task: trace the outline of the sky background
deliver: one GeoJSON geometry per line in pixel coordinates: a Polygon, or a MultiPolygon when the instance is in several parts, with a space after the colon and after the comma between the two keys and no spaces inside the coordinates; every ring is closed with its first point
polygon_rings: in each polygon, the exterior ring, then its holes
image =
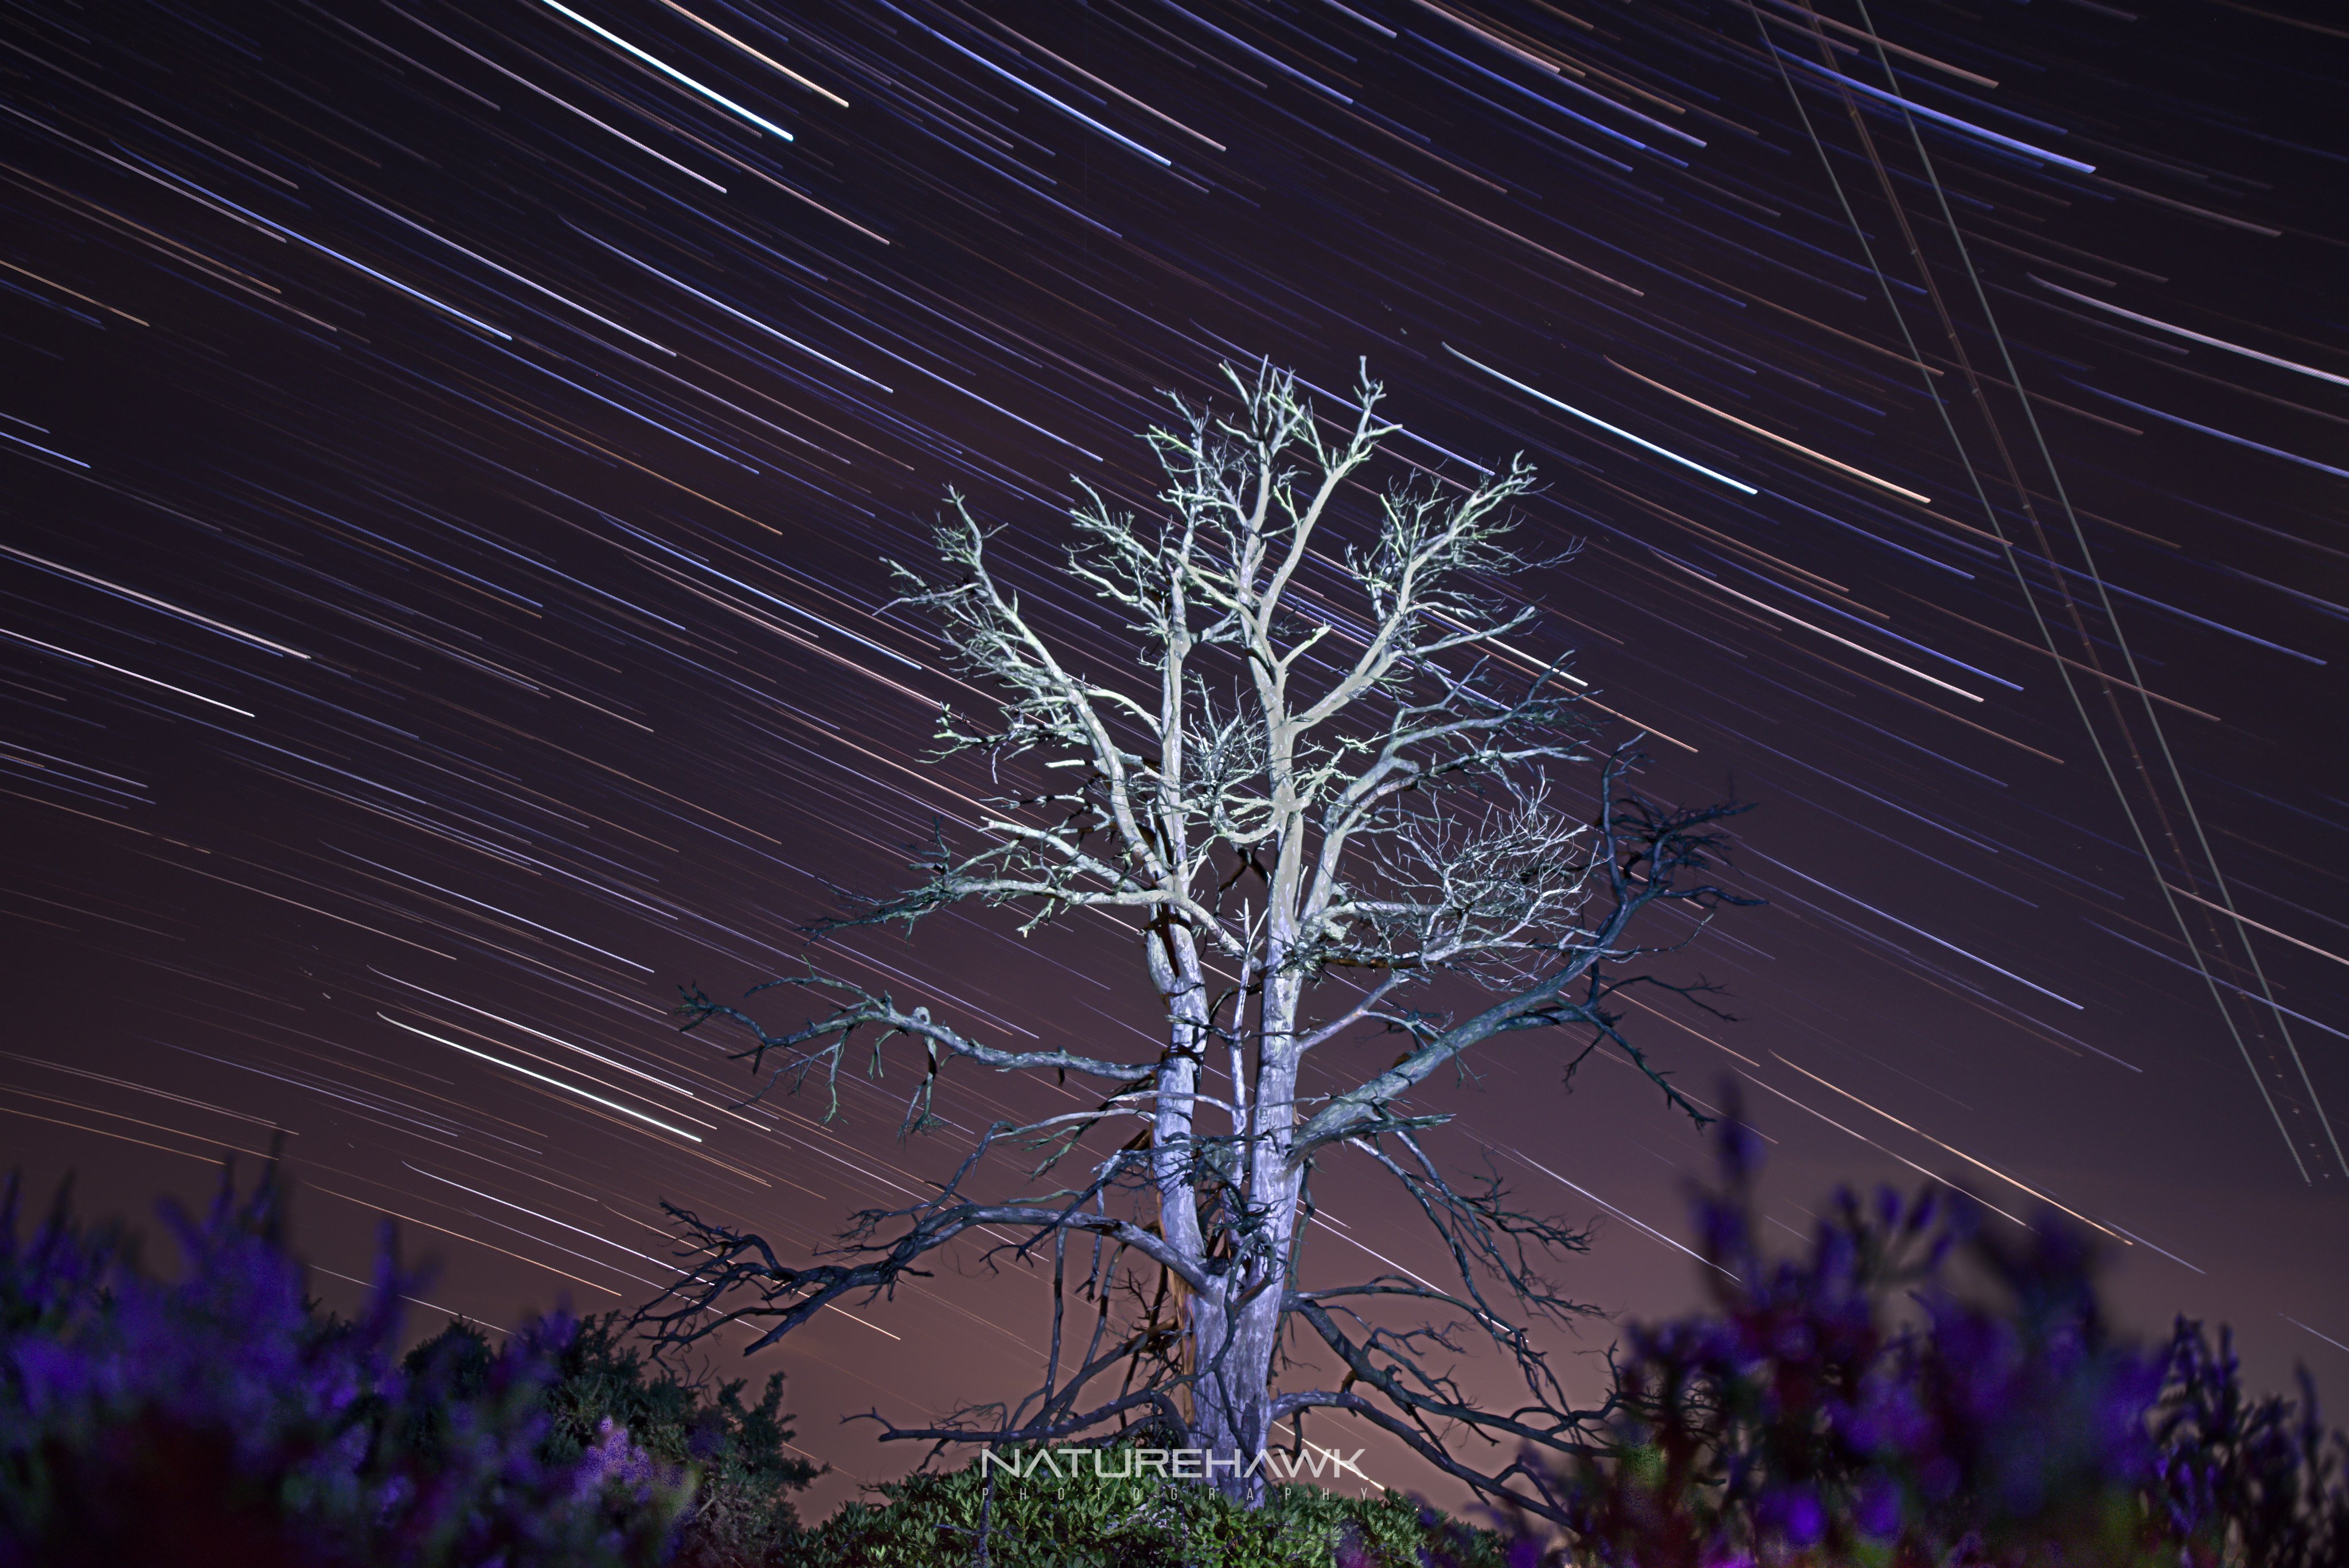
{"type": "MultiPolygon", "coordinates": [[[[2106,1229],[2125,1320],[2156,1333],[2178,1311],[2235,1324],[2255,1380],[2349,1386],[2349,785],[2342,739],[2349,579],[2344,33],[2308,4],[1781,0],[1133,0],[734,5],[723,0],[264,0],[216,5],[100,2],[0,12],[0,949],[7,982],[0,1142],[39,1200],[70,1170],[85,1213],[140,1216],[286,1139],[299,1240],[329,1304],[355,1303],[386,1213],[439,1269],[417,1321],[633,1306],[665,1277],[662,1199],[735,1220],[802,1258],[855,1209],[905,1203],[960,1154],[956,1130],[897,1139],[906,1073],[737,1110],[743,1073],[667,1017],[681,982],[729,995],[802,964],[805,923],[901,881],[910,841],[970,821],[985,764],[926,760],[939,701],[966,701],[926,628],[889,611],[885,556],[916,560],[948,488],[1004,532],[998,549],[1101,669],[1129,656],[1051,574],[1076,477],[1144,508],[1155,482],[1139,431],[1232,359],[1293,366],[1336,417],[1364,358],[1404,427],[1377,478],[1465,480],[1522,451],[1546,482],[1521,511],[1530,549],[1578,556],[1504,585],[1543,614],[1525,649],[1572,659],[1619,739],[1644,730],[1651,794],[1744,801],[1733,885],[1767,906],[1728,913],[1670,971],[1724,984],[1733,1023],[1673,1006],[1629,1015],[1641,1046],[1708,1101],[1733,1083],[1772,1146],[1769,1210],[1789,1245],[1835,1183],[1961,1179],[2017,1217],[2053,1201],[2106,1229]]],[[[1521,1038],[1435,1096],[1455,1156],[1489,1150],[1528,1206],[1599,1226],[1566,1283],[1612,1315],[1671,1311],[1695,1290],[1681,1216],[1702,1140],[1610,1054],[1561,1085],[1562,1042],[1521,1038]]],[[[947,1272],[816,1324],[741,1370],[788,1370],[803,1449],[838,1466],[820,1501],[912,1462],[837,1417],[874,1407],[905,1422],[1020,1389],[1040,1358],[1042,1282],[947,1272]]],[[[816,961],[996,1040],[1148,1054],[1154,1018],[1125,935],[1098,920],[1022,940],[978,911],[825,944],[816,961]]],[[[1375,1189],[1330,1171],[1309,1271],[1433,1266],[1432,1245],[1375,1189]]],[[[956,1074],[940,1103],[959,1127],[1061,1107],[1055,1089],[956,1074]]],[[[1560,1346],[1586,1395],[1610,1329],[1560,1346]]],[[[1383,1065],[1373,1037],[1324,1070],[1383,1065]]],[[[1374,1448],[1381,1480],[1424,1479],[1374,1448]]]]}

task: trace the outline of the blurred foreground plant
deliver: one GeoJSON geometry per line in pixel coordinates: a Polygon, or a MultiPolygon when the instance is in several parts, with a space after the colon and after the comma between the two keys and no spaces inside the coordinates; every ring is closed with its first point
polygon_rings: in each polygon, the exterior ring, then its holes
{"type": "MultiPolygon", "coordinates": [[[[76,1225],[62,1196],[47,1221],[20,1239],[15,1179],[0,1201],[0,1565],[235,1564],[237,1568],[318,1568],[363,1563],[438,1568],[633,1568],[667,1560],[693,1489],[682,1453],[655,1457],[609,1412],[567,1442],[550,1393],[596,1341],[563,1315],[534,1321],[494,1353],[471,1330],[446,1335],[401,1361],[400,1298],[419,1283],[398,1268],[388,1229],[375,1288],[361,1317],[347,1322],[316,1314],[304,1294],[304,1270],[285,1251],[275,1167],[243,1201],[229,1183],[202,1220],[166,1204],[162,1214],[187,1257],[180,1279],[150,1275],[119,1232],[76,1225]]],[[[772,1419],[775,1394],[756,1414],[772,1419]]]]}
{"type": "Polygon", "coordinates": [[[1838,1195],[1801,1258],[1770,1261],[1761,1249],[1754,1195],[1759,1139],[1733,1115],[1718,1138],[1724,1180],[1696,1205],[1712,1310],[1630,1333],[1615,1361],[1619,1390],[1598,1447],[1547,1475],[1552,1498],[1572,1522],[1578,1557],[1623,1568],[1723,1568],[1762,1564],[1958,1568],[1983,1565],[2096,1564],[2098,1568],[2341,1568],[2349,1563],[2349,1439],[2324,1428],[2304,1373],[2300,1399],[2246,1397],[2228,1335],[2214,1349],[2200,1324],[2179,1320],[2167,1351],[2152,1352],[2115,1334],[2098,1305],[2095,1250],[2086,1233],[2050,1213],[2023,1231],[1992,1228],[1981,1203],[1954,1189],[1838,1195]]]}

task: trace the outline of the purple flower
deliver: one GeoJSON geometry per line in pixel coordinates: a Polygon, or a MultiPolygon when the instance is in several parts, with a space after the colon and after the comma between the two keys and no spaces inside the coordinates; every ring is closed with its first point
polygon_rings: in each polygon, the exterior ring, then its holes
{"type": "Polygon", "coordinates": [[[2349,1561],[2349,1438],[2320,1425],[2312,1389],[2298,1400],[2246,1398],[2229,1341],[2213,1349],[2199,1326],[2181,1323],[2166,1355],[2153,1355],[2114,1335],[2098,1302],[2096,1250],[2059,1215],[2044,1216],[2023,1232],[1985,1227],[1980,1207],[1963,1197],[1837,1194],[1803,1256],[1764,1260],[1752,1203],[1759,1147],[1733,1119],[1721,1139],[1723,1187],[1697,1202],[1713,1310],[1629,1330],[1617,1362],[1618,1397],[1594,1456],[1564,1463],[1549,1480],[1582,1552],[1602,1563],[1651,1568],[1896,1554],[1898,1561],[2245,1561],[2277,1568],[2331,1568],[2349,1561]]]}
{"type": "Polygon", "coordinates": [[[1864,1535],[1875,1541],[1889,1540],[1899,1532],[1902,1524],[1903,1499],[1898,1484],[1887,1477],[1878,1476],[1865,1482],[1857,1494],[1852,1510],[1854,1521],[1864,1535]]]}
{"type": "Polygon", "coordinates": [[[284,1250],[274,1167],[242,1202],[228,1184],[202,1220],[165,1209],[188,1263],[181,1278],[160,1281],[136,1268],[110,1232],[85,1233],[60,1213],[20,1243],[14,1181],[0,1202],[0,1563],[171,1562],[201,1538],[218,1559],[319,1567],[360,1562],[420,1568],[647,1568],[662,1560],[683,1491],[619,1428],[574,1462],[548,1459],[543,1394],[576,1325],[559,1320],[535,1325],[461,1378],[447,1360],[411,1372],[398,1366],[401,1298],[422,1282],[402,1273],[387,1246],[374,1296],[357,1322],[317,1317],[307,1304],[303,1267],[284,1250]]]}
{"type": "Polygon", "coordinates": [[[1756,1516],[1765,1532],[1781,1538],[1790,1546],[1799,1550],[1812,1546],[1821,1540],[1826,1530],[1826,1513],[1816,1495],[1808,1488],[1797,1487],[1772,1490],[1762,1498],[1756,1507],[1756,1516]]]}

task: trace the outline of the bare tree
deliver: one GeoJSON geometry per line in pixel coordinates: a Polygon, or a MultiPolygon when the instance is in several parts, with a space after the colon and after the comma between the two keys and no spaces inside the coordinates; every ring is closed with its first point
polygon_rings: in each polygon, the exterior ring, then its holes
{"type": "Polygon", "coordinates": [[[675,1208],[687,1273],[641,1320],[667,1343],[691,1343],[735,1322],[763,1325],[762,1348],[843,1298],[870,1299],[958,1241],[1053,1272],[1050,1355],[1029,1397],[886,1435],[947,1443],[1054,1440],[1149,1419],[1240,1464],[1216,1481],[1254,1501],[1264,1478],[1248,1461],[1310,1410],[1351,1412],[1489,1496],[1549,1514],[1529,1452],[1578,1447],[1585,1428],[1534,1335],[1580,1311],[1541,1272],[1585,1234],[1516,1210],[1497,1176],[1456,1179],[1431,1154],[1423,1095],[1476,1048],[1522,1030],[1565,1030],[1564,1070],[1612,1042],[1684,1113],[1704,1118],[1619,1030],[1614,993],[1657,979],[1639,961],[1683,942],[1730,894],[1705,879],[1723,846],[1712,825],[1738,808],[1665,809],[1631,793],[1636,753],[1599,748],[1568,677],[1513,657],[1502,641],[1532,621],[1493,585],[1531,564],[1510,548],[1510,504],[1534,480],[1522,460],[1469,487],[1421,479],[1376,497],[1355,478],[1391,433],[1366,371],[1351,428],[1319,421],[1288,374],[1226,372],[1237,407],[1223,414],[1175,400],[1176,422],[1148,434],[1167,479],[1156,516],[1137,520],[1088,489],[1061,570],[1122,627],[1150,684],[1082,667],[1009,583],[959,497],[935,536],[942,572],[897,568],[907,606],[934,617],[965,676],[1001,695],[984,720],[946,715],[945,750],[982,753],[1044,783],[993,802],[975,846],[931,846],[919,886],[843,923],[911,922],[968,901],[1018,909],[1027,929],[1090,909],[1128,923],[1164,1020],[1164,1046],[1141,1059],[988,1045],[917,1007],[816,971],[787,981],[832,1010],[782,1034],[689,987],[687,1028],[718,1019],[748,1031],[757,1092],[835,1079],[854,1041],[904,1042],[920,1068],[906,1126],[929,1127],[935,1086],[950,1064],[1077,1077],[1101,1086],[1092,1109],[988,1130],[937,1195],[906,1209],[858,1215],[828,1261],[789,1266],[760,1238],[675,1208]],[[1351,1163],[1399,1183],[1450,1257],[1443,1286],[1400,1274],[1309,1289],[1299,1270],[1316,1182],[1351,1163]],[[1444,1367],[1479,1333],[1522,1376],[1526,1402],[1506,1411],[1482,1407],[1444,1367]],[[1308,1061],[1383,1037],[1386,1066],[1330,1093],[1299,1090],[1308,1061]],[[998,1147],[1030,1150],[1001,1199],[974,1194],[998,1147]],[[1666,903],[1692,915],[1660,945],[1633,936],[1641,912],[1666,903]],[[1335,1387],[1283,1387],[1306,1361],[1340,1369],[1335,1387]],[[1493,1463],[1457,1452],[1470,1434],[1488,1438],[1493,1463]],[[1562,804],[1570,778],[1592,792],[1579,811],[1562,804]]]}

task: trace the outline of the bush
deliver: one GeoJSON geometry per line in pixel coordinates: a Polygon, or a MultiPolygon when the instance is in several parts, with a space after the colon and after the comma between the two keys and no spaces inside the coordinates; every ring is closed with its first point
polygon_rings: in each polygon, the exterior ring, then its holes
{"type": "MultiPolygon", "coordinates": [[[[609,1429],[622,1429],[657,1465],[698,1478],[681,1523],[678,1561],[691,1568],[774,1563],[801,1530],[791,1495],[815,1477],[816,1467],[785,1451],[792,1433],[781,1412],[783,1374],[771,1374],[757,1405],[743,1404],[741,1379],[714,1388],[649,1363],[621,1339],[619,1314],[586,1320],[556,1355],[544,1403],[551,1425],[540,1452],[554,1463],[576,1463],[609,1429]]],[[[454,1320],[438,1337],[410,1352],[405,1365],[413,1376],[440,1356],[450,1356],[466,1384],[494,1361],[486,1337],[472,1324],[454,1320]]]]}
{"type": "Polygon", "coordinates": [[[331,1568],[360,1564],[432,1568],[646,1568],[671,1558],[700,1472],[713,1483],[688,1542],[755,1545],[757,1563],[793,1521],[771,1489],[803,1483],[807,1468],[781,1460],[780,1387],[747,1409],[731,1385],[711,1407],[674,1379],[652,1376],[614,1343],[609,1320],[585,1328],[561,1315],[535,1321],[497,1350],[461,1324],[399,1359],[400,1296],[419,1285],[393,1263],[389,1239],[367,1308],[351,1323],[318,1314],[303,1294],[303,1272],[283,1245],[281,1194],[273,1165],[252,1197],[239,1202],[229,1183],[201,1222],[167,1204],[162,1216],[187,1256],[183,1277],[168,1282],[147,1272],[119,1231],[76,1225],[64,1199],[29,1239],[19,1240],[16,1180],[0,1201],[0,1565],[235,1564],[235,1568],[331,1568]]]}
{"type": "MultiPolygon", "coordinates": [[[[1250,1511],[1204,1485],[1153,1473],[1121,1480],[1084,1476],[1059,1481],[1041,1472],[1019,1480],[998,1471],[992,1488],[977,1464],[948,1473],[921,1473],[874,1488],[882,1502],[847,1504],[802,1540],[789,1560],[795,1568],[968,1568],[977,1562],[984,1523],[987,1568],[1414,1568],[1432,1556],[1457,1568],[1502,1568],[1505,1559],[1497,1536],[1465,1530],[1393,1490],[1361,1500],[1304,1484],[1276,1486],[1264,1508],[1250,1511]]],[[[1101,1463],[1111,1470],[1127,1468],[1112,1449],[1101,1463]]]]}
{"type": "Polygon", "coordinates": [[[2227,1339],[2214,1351],[2199,1325],[2180,1321],[2167,1350],[2154,1353],[2114,1334],[2097,1302],[2095,1251],[2083,1232],[2050,1214],[2020,1237],[1987,1228],[1981,1206],[1962,1195],[1839,1194],[1804,1258],[1771,1262],[1761,1251],[1752,1199],[1759,1142],[1733,1118],[1719,1138],[1725,1180],[1697,1205],[1713,1310],[1630,1332],[1617,1362],[1618,1402],[1598,1449],[1555,1478],[1583,1554],[1620,1568],[1729,1568],[1737,1564],[2085,1564],[2185,1568],[2339,1568],[2349,1562],[2349,1438],[2324,1430],[2304,1374],[2301,1399],[2246,1399],[2227,1339]]]}

